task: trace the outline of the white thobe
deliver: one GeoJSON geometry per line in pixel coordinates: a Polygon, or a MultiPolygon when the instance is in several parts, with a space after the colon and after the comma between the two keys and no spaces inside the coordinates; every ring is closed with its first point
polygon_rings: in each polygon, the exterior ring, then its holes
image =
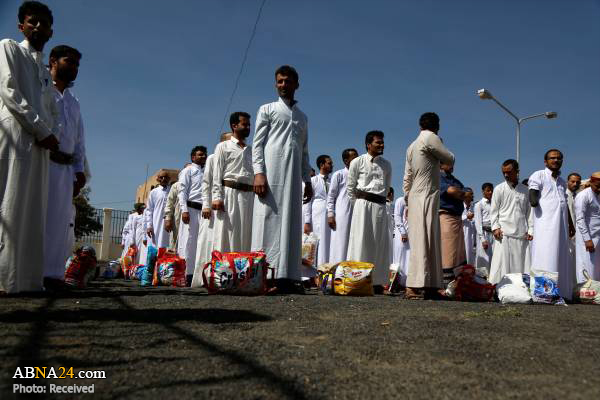
{"type": "Polygon", "coordinates": [[[493,252],[493,234],[489,231],[483,228],[491,229],[490,212],[491,201],[485,198],[483,198],[474,205],[474,222],[477,233],[476,255],[475,266],[478,270],[485,270],[486,274],[489,276],[490,269],[493,252]],[[482,248],[485,241],[488,245],[487,249],[482,248]]]}
{"type": "Polygon", "coordinates": [[[192,207],[188,207],[187,202],[189,201],[201,203],[202,199],[202,185],[204,168],[199,165],[192,163],[182,170],[179,176],[180,185],[179,202],[182,214],[185,212],[189,212],[189,223],[180,222],[178,236],[178,255],[186,260],[186,272],[188,275],[193,274],[195,267],[197,244],[200,225],[201,214],[201,210],[192,207]]]}
{"type": "Polygon", "coordinates": [[[569,240],[568,209],[566,195],[566,182],[559,176],[554,180],[551,170],[547,168],[533,173],[528,180],[528,186],[530,190],[538,190],[540,194],[539,205],[533,209],[533,220],[534,232],[532,244],[531,268],[551,272],[559,272],[558,284],[561,296],[567,299],[572,298],[573,281],[571,259],[569,255],[569,240]]]}
{"type": "Polygon", "coordinates": [[[356,191],[359,190],[381,196],[385,198],[388,193],[391,182],[391,164],[381,156],[373,157],[367,153],[356,158],[351,162],[347,179],[347,190],[348,196],[353,204],[353,212],[349,240],[347,259],[351,261],[360,261],[374,264],[373,279],[373,285],[385,285],[388,281],[388,276],[390,263],[389,218],[386,205],[356,198],[356,191]]]}
{"type": "MultiPolygon", "coordinates": [[[[569,214],[576,230],[577,231],[576,217],[574,205],[577,193],[573,193],[567,188],[566,192],[568,209],[569,209],[569,214]]],[[[569,243],[569,251],[572,265],[575,266],[577,265],[576,260],[576,248],[577,234],[572,238],[570,238],[569,243]]],[[[577,269],[573,267],[572,271],[573,279],[577,282],[577,269]]]]}
{"type": "Polygon", "coordinates": [[[232,136],[231,139],[218,144],[215,151],[212,192],[212,201],[223,201],[225,210],[217,212],[214,226],[213,249],[222,252],[247,252],[251,250],[252,230],[252,216],[254,197],[254,192],[240,190],[225,186],[222,181],[233,181],[252,186],[254,177],[252,163],[252,147],[248,145],[242,146],[237,138],[232,136]]]}
{"type": "Polygon", "coordinates": [[[346,260],[352,213],[352,204],[349,199],[347,193],[347,182],[348,168],[344,168],[333,173],[327,199],[327,217],[335,217],[336,225],[336,229],[331,231],[329,257],[329,262],[335,264],[346,260]]]}
{"type": "Polygon", "coordinates": [[[137,251],[135,258],[132,261],[133,265],[140,264],[146,264],[147,245],[144,245],[143,241],[146,240],[146,229],[145,218],[144,213],[140,214],[136,212],[134,215],[132,223],[132,244],[135,244],[137,251]]]}
{"type": "Polygon", "coordinates": [[[493,239],[493,256],[488,280],[493,284],[499,283],[503,276],[510,273],[530,273],[530,260],[528,235],[533,235],[533,227],[531,223],[531,208],[528,195],[528,188],[520,182],[514,187],[506,181],[495,187],[492,197],[490,211],[491,230],[502,229],[502,240],[493,239]]]}
{"type": "Polygon", "coordinates": [[[49,166],[48,197],[48,203],[45,240],[44,277],[59,279],[64,279],[65,252],[67,251],[72,209],[72,202],[75,173],[84,173],[85,146],[83,124],[80,112],[80,106],[78,101],[67,88],[62,93],[54,87],[52,91],[59,114],[59,150],[73,155],[73,164],[68,165],[60,164],[50,161],[49,166]]]}
{"type": "Polygon", "coordinates": [[[308,213],[309,220],[304,222],[312,224],[312,230],[319,238],[319,243],[317,251],[317,266],[324,264],[329,262],[329,256],[331,237],[331,229],[328,224],[327,219],[327,201],[329,181],[329,177],[319,174],[311,178],[313,192],[313,196],[310,202],[306,205],[310,211],[308,213]]]}
{"type": "Polygon", "coordinates": [[[203,206],[203,210],[210,210],[210,218],[206,219],[201,216],[199,223],[199,230],[196,251],[196,256],[194,270],[191,287],[203,287],[203,281],[202,275],[204,266],[212,260],[214,226],[217,212],[211,209],[212,199],[212,191],[214,166],[215,164],[214,154],[210,154],[207,158],[203,175],[203,180],[201,188],[201,199],[203,206]]]}
{"type": "Polygon", "coordinates": [[[264,198],[256,197],[254,203],[252,245],[252,250],[265,250],[267,257],[267,262],[276,270],[276,278],[285,278],[295,280],[301,280],[302,214],[302,182],[310,183],[310,169],[308,149],[308,136],[307,117],[296,104],[288,106],[281,97],[278,101],[261,106],[257,114],[255,135],[253,141],[253,165],[255,174],[265,174],[268,182],[268,193],[264,198]]]}
{"type": "Polygon", "coordinates": [[[463,229],[463,233],[465,241],[466,261],[469,265],[475,266],[476,254],[475,248],[477,241],[477,232],[475,228],[475,224],[474,217],[470,219],[467,218],[467,213],[472,212],[473,214],[473,208],[474,204],[472,203],[467,206],[464,202],[464,210],[462,215],[463,229]]]}
{"type": "Polygon", "coordinates": [[[181,209],[179,205],[178,197],[180,189],[180,185],[179,180],[171,185],[168,196],[166,201],[164,210],[165,220],[169,220],[173,222],[172,230],[170,233],[170,247],[176,251],[177,247],[177,242],[179,225],[181,218],[181,209]]]}
{"type": "Polygon", "coordinates": [[[411,245],[409,274],[407,280],[406,286],[412,288],[442,288],[441,251],[441,238],[439,220],[440,182],[440,161],[447,163],[454,163],[454,156],[444,145],[438,135],[430,131],[423,130],[407,150],[403,186],[405,198],[407,199],[409,230],[409,241],[411,245]]]}
{"type": "Polygon", "coordinates": [[[158,249],[169,247],[170,238],[169,234],[164,227],[164,210],[167,196],[168,196],[170,188],[159,185],[150,192],[148,197],[146,209],[144,210],[146,230],[152,229],[154,235],[151,239],[151,244],[158,249]]]}
{"type": "Polygon", "coordinates": [[[394,220],[394,230],[393,263],[398,264],[398,271],[402,272],[400,284],[405,287],[406,283],[406,279],[408,275],[410,252],[410,243],[408,240],[404,242],[402,240],[403,237],[408,237],[408,230],[409,230],[407,217],[408,213],[404,197],[400,197],[396,200],[393,214],[394,220]]]}
{"type": "Polygon", "coordinates": [[[0,211],[0,291],[11,293],[42,290],[44,265],[44,241],[47,213],[49,156],[48,151],[37,145],[35,140],[42,140],[52,134],[58,137],[58,113],[52,93],[53,85],[50,75],[43,62],[43,54],[32,48],[26,40],[20,43],[8,39],[0,41],[0,211]]]}
{"type": "Polygon", "coordinates": [[[133,239],[135,234],[134,229],[134,219],[138,212],[133,212],[128,215],[128,218],[123,228],[122,232],[122,236],[121,245],[123,246],[123,250],[121,256],[121,258],[125,256],[131,244],[135,244],[133,239]]]}
{"type": "Polygon", "coordinates": [[[591,188],[587,188],[576,195],[575,202],[575,209],[577,229],[576,238],[576,271],[577,283],[582,283],[586,281],[582,270],[587,270],[588,274],[593,280],[600,281],[600,204],[599,195],[594,192],[591,188]],[[592,240],[595,250],[592,254],[586,250],[584,241],[592,240]]]}

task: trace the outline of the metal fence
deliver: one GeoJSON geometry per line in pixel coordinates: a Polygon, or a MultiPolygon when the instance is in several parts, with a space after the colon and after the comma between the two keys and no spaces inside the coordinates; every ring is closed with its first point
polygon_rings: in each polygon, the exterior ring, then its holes
{"type": "MultiPolygon", "coordinates": [[[[130,211],[118,210],[111,210],[111,227],[110,238],[112,243],[119,244],[121,243],[123,227],[127,221],[130,211]]],[[[92,234],[82,236],[78,241],[83,242],[102,242],[103,231],[101,230],[92,234]]],[[[93,218],[97,220],[103,226],[107,226],[104,222],[104,210],[99,208],[95,208],[93,218]]]]}

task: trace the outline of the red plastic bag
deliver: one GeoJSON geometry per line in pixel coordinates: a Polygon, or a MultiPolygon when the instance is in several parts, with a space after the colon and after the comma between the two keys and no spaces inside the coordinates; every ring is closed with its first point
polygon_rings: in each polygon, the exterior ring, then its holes
{"type": "Polygon", "coordinates": [[[87,286],[87,282],[94,276],[96,268],[97,262],[95,251],[93,247],[87,246],[83,246],[76,251],[74,256],[71,257],[67,263],[67,267],[65,273],[65,284],[79,288],[84,288],[87,286]]]}
{"type": "Polygon", "coordinates": [[[159,248],[158,254],[152,282],[153,286],[163,285],[177,287],[186,287],[186,266],[185,259],[179,257],[176,252],[163,248],[159,248]]]}
{"type": "Polygon", "coordinates": [[[493,300],[496,285],[494,285],[477,276],[474,266],[466,265],[456,270],[457,273],[455,293],[455,299],[459,301],[472,301],[485,302],[493,300]]]}
{"type": "Polygon", "coordinates": [[[213,251],[211,261],[205,265],[202,276],[204,284],[210,294],[256,295],[263,295],[267,293],[269,289],[267,283],[267,276],[269,268],[273,272],[266,260],[266,256],[264,252],[231,253],[221,253],[217,251],[213,251]]]}

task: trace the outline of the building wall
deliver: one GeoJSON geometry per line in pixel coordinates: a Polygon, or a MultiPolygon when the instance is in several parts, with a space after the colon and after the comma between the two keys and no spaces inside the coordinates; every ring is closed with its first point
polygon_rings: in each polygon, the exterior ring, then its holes
{"type": "Polygon", "coordinates": [[[170,180],[171,184],[177,180],[180,170],[176,169],[159,169],[144,183],[138,186],[136,190],[135,201],[137,203],[145,203],[147,198],[150,191],[158,185],[157,177],[160,172],[164,170],[168,172],[171,179],[170,180]]]}

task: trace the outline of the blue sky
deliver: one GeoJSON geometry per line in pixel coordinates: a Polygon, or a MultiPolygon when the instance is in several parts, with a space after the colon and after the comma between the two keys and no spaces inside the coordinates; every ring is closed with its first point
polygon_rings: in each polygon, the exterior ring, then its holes
{"type": "MultiPolygon", "coordinates": [[[[600,111],[600,0],[512,0],[316,1],[267,0],[231,110],[243,110],[255,115],[259,105],[276,100],[272,72],[281,64],[293,64],[300,73],[299,105],[308,115],[311,164],[322,153],[333,155],[335,170],[341,167],[342,148],[355,147],[363,153],[365,132],[376,128],[385,132],[385,157],[392,161],[395,192],[400,193],[406,148],[418,133],[417,119],[425,111],[436,111],[441,117],[441,137],[458,158],[454,174],[478,193],[482,182],[501,182],[500,163],[515,156],[515,121],[491,101],[481,101],[474,93],[484,86],[519,116],[557,110],[559,119],[526,121],[522,131],[521,162],[522,179],[543,166],[543,152],[554,146],[565,151],[564,173],[577,170],[585,176],[599,169],[600,128],[592,120],[600,111]]],[[[49,0],[55,18],[54,35],[46,49],[62,43],[72,45],[84,54],[74,91],[80,100],[86,127],[87,152],[92,168],[92,204],[128,210],[133,202],[137,185],[143,182],[147,163],[151,173],[160,168],[179,168],[187,161],[191,147],[201,143],[213,149],[261,0],[164,1],[120,0],[91,1],[49,0]]],[[[19,0],[0,2],[0,37],[22,38],[15,25],[19,0]]]]}

